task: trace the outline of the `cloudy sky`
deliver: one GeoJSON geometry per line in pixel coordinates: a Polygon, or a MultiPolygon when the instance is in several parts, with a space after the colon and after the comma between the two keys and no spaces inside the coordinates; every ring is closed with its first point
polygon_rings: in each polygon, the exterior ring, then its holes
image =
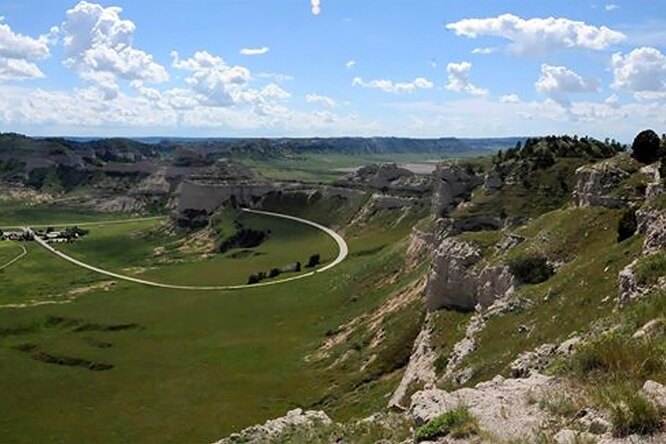
{"type": "Polygon", "coordinates": [[[460,136],[472,137],[574,133],[630,141],[635,133],[647,126],[666,133],[666,2],[659,0],[570,1],[350,0],[191,0],[184,2],[157,0],[64,1],[60,0],[0,0],[0,131],[15,131],[35,135],[283,136],[386,135],[419,137],[460,136]]]}

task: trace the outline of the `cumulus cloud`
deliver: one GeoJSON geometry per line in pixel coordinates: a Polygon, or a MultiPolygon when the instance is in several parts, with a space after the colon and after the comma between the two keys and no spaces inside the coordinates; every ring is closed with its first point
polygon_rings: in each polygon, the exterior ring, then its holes
{"type": "Polygon", "coordinates": [[[312,94],[307,94],[305,98],[307,103],[312,103],[319,104],[330,107],[334,107],[337,106],[337,102],[333,99],[327,96],[311,93],[312,94]]]}
{"type": "Polygon", "coordinates": [[[0,16],[0,80],[21,80],[39,78],[45,77],[35,62],[45,58],[50,55],[48,36],[42,36],[35,38],[14,32],[8,24],[4,23],[4,19],[0,16]]]}
{"type": "Polygon", "coordinates": [[[446,85],[446,89],[456,92],[465,93],[476,96],[479,96],[487,94],[487,90],[476,86],[471,83],[469,79],[469,75],[472,67],[471,63],[464,61],[459,63],[449,63],[447,66],[448,80],[448,84],[446,85]]]}
{"type": "Polygon", "coordinates": [[[353,69],[355,66],[357,62],[356,61],[352,59],[352,60],[347,61],[345,65],[347,69],[353,69]]]}
{"type": "MultiPolygon", "coordinates": [[[[256,106],[264,106],[269,102],[286,100],[292,97],[290,93],[273,82],[260,89],[250,87],[250,83],[253,79],[251,72],[248,68],[236,65],[228,65],[221,57],[213,55],[205,51],[198,51],[189,58],[183,60],[175,50],[172,54],[173,60],[172,64],[173,68],[191,72],[185,81],[191,88],[194,101],[199,105],[218,107],[230,107],[235,105],[248,104],[256,106]]],[[[182,101],[179,93],[178,101],[182,101]]],[[[186,104],[191,103],[185,100],[186,104]]]]}
{"type": "Polygon", "coordinates": [[[394,82],[391,80],[383,79],[373,80],[366,82],[360,77],[355,77],[352,82],[352,86],[359,86],[368,88],[379,89],[385,92],[394,94],[407,93],[411,93],[419,89],[429,89],[434,86],[432,82],[425,78],[419,76],[410,82],[394,82]]]}
{"type": "Polygon", "coordinates": [[[585,79],[573,71],[563,66],[552,66],[544,63],[541,67],[541,75],[535,84],[536,90],[545,95],[559,104],[566,107],[570,105],[568,95],[572,93],[576,93],[593,92],[597,90],[599,84],[597,80],[585,79]]]}
{"type": "Polygon", "coordinates": [[[132,41],[136,26],[132,21],[121,18],[122,8],[116,7],[105,8],[98,4],[82,1],[66,12],[66,20],[60,27],[66,57],[64,64],[78,73],[82,78],[95,82],[102,80],[101,86],[110,91],[118,78],[130,81],[137,80],[160,83],[168,80],[169,76],[165,68],[156,62],[150,54],[133,47],[132,41]]]}
{"type": "Polygon", "coordinates": [[[518,95],[514,94],[508,94],[500,97],[500,102],[504,103],[508,103],[515,104],[520,103],[520,99],[518,95]]]}
{"type": "Polygon", "coordinates": [[[256,48],[244,48],[240,50],[240,54],[243,55],[250,56],[254,56],[263,55],[269,52],[269,47],[263,46],[264,47],[256,48]]]}
{"type": "Polygon", "coordinates": [[[614,77],[613,87],[617,89],[622,89],[632,93],[638,98],[653,98],[666,97],[666,56],[657,49],[650,47],[641,47],[633,50],[629,53],[625,55],[621,53],[613,54],[611,61],[614,77]]]}
{"type": "Polygon", "coordinates": [[[321,0],[311,0],[311,11],[314,16],[319,15],[321,11],[321,0]]]}
{"type": "Polygon", "coordinates": [[[596,50],[602,50],[625,39],[625,35],[604,26],[599,27],[565,18],[540,18],[524,19],[511,14],[505,14],[492,18],[470,18],[447,24],[446,28],[452,31],[457,35],[472,38],[487,36],[499,37],[510,41],[508,48],[510,52],[518,54],[540,54],[557,49],[571,49],[576,48],[596,50]]]}

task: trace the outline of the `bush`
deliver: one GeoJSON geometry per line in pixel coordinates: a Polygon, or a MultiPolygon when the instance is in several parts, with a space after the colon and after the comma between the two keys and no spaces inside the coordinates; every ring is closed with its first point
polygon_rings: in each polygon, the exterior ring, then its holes
{"type": "Polygon", "coordinates": [[[644,435],[651,434],[662,428],[662,422],[660,412],[652,403],[634,391],[624,398],[614,403],[611,407],[611,419],[613,426],[613,434],[618,437],[627,436],[634,434],[644,435]]]}
{"type": "Polygon", "coordinates": [[[652,130],[644,130],[637,135],[634,140],[632,146],[632,157],[633,157],[640,162],[647,164],[656,161],[660,156],[661,147],[660,146],[660,137],[652,130]]]}
{"type": "Polygon", "coordinates": [[[425,424],[417,429],[415,436],[417,442],[434,439],[450,435],[452,437],[457,439],[479,434],[480,430],[476,419],[465,406],[460,406],[455,409],[449,411],[429,421],[425,424]]]}
{"type": "Polygon", "coordinates": [[[636,211],[632,209],[627,209],[623,214],[618,224],[617,233],[617,242],[622,242],[622,241],[631,237],[635,234],[637,227],[636,211]]]}
{"type": "Polygon", "coordinates": [[[510,271],[517,280],[524,284],[537,284],[545,281],[551,277],[554,273],[554,269],[548,262],[546,258],[540,255],[534,254],[528,256],[518,257],[508,263],[510,271]]]}
{"type": "Polygon", "coordinates": [[[306,268],[313,268],[320,264],[320,255],[318,254],[314,254],[312,255],[311,255],[306,266],[306,268]]]}
{"type": "Polygon", "coordinates": [[[248,279],[248,285],[250,285],[258,283],[265,279],[267,277],[265,272],[259,272],[259,273],[251,275],[248,279]]]}
{"type": "Polygon", "coordinates": [[[281,273],[280,269],[276,268],[272,268],[269,273],[268,276],[269,278],[273,278],[279,276],[281,273]]]}

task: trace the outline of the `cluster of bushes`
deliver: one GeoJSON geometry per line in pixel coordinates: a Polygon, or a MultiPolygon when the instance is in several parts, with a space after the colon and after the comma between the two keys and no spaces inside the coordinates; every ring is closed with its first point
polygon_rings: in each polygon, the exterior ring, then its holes
{"type": "Polygon", "coordinates": [[[531,254],[515,258],[509,261],[508,265],[511,273],[520,283],[527,284],[537,284],[545,281],[551,277],[554,273],[553,267],[548,263],[547,258],[539,254],[531,254]]]}
{"type": "Polygon", "coordinates": [[[624,149],[623,145],[614,140],[607,139],[603,142],[590,137],[564,136],[552,136],[529,138],[522,145],[519,141],[515,147],[497,154],[496,159],[499,162],[507,160],[533,160],[545,167],[552,165],[556,158],[572,158],[601,159],[611,157],[624,149]]]}
{"type": "MultiPolygon", "coordinates": [[[[270,279],[277,277],[281,274],[287,272],[300,272],[302,269],[302,265],[300,261],[293,264],[279,268],[273,268],[267,272],[262,271],[251,275],[248,278],[247,284],[250,285],[258,283],[268,278],[270,279]]],[[[321,259],[319,254],[312,254],[305,265],[306,268],[313,268],[320,264],[321,259]]]]}
{"type": "Polygon", "coordinates": [[[225,239],[219,247],[219,252],[224,253],[235,248],[253,248],[259,246],[267,238],[267,232],[248,228],[240,228],[231,236],[225,239]]]}

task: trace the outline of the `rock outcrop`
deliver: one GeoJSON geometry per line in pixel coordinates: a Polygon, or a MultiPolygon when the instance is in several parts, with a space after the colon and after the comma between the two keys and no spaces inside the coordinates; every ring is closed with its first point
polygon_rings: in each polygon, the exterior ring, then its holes
{"type": "Polygon", "coordinates": [[[431,343],[430,320],[432,315],[428,315],[419,334],[415,340],[409,362],[399,385],[393,394],[389,402],[389,407],[401,406],[402,403],[411,386],[417,385],[421,388],[431,388],[436,381],[435,362],[436,356],[433,352],[431,343]]]}
{"type": "Polygon", "coordinates": [[[643,254],[649,254],[666,249],[666,211],[660,209],[656,209],[648,207],[643,207],[636,211],[637,228],[637,232],[645,236],[643,247],[643,254]]]}
{"type": "Polygon", "coordinates": [[[437,164],[437,169],[433,172],[434,182],[434,191],[432,201],[432,213],[437,217],[447,216],[458,204],[468,199],[474,189],[483,183],[483,178],[479,176],[469,169],[461,166],[449,163],[437,164]]]}
{"type": "Polygon", "coordinates": [[[477,384],[474,388],[463,388],[449,393],[439,389],[422,390],[413,395],[409,411],[410,415],[417,426],[461,405],[465,405],[478,421],[481,429],[493,434],[495,438],[502,441],[528,438],[528,442],[542,430],[548,421],[548,414],[540,409],[538,405],[530,400],[534,394],[544,390],[551,389],[557,385],[557,381],[552,378],[535,373],[528,378],[522,379],[506,379],[498,375],[490,381],[477,384]]]}
{"type": "Polygon", "coordinates": [[[445,238],[437,248],[428,278],[428,284],[426,288],[426,304],[429,310],[435,310],[441,308],[448,308],[471,311],[478,305],[484,308],[490,306],[495,300],[511,291],[514,286],[514,279],[506,266],[500,265],[494,266],[474,267],[481,259],[481,254],[479,249],[471,243],[452,238],[445,238]]]}
{"type": "Polygon", "coordinates": [[[322,411],[305,411],[298,408],[288,412],[285,416],[267,421],[262,425],[258,425],[252,426],[230,436],[216,442],[215,444],[229,444],[240,443],[257,444],[264,443],[278,438],[282,435],[298,429],[306,429],[329,424],[333,421],[322,411]]]}
{"type": "Polygon", "coordinates": [[[349,174],[342,179],[336,182],[336,185],[369,188],[384,191],[402,191],[418,193],[422,193],[429,192],[432,188],[432,179],[430,176],[418,175],[404,168],[399,167],[394,163],[385,163],[387,164],[370,165],[362,167],[354,172],[349,174]]]}
{"type": "Polygon", "coordinates": [[[576,185],[573,193],[573,197],[575,204],[581,207],[596,206],[602,206],[610,208],[621,208],[627,206],[630,202],[625,198],[619,196],[613,193],[622,181],[630,177],[638,168],[637,163],[626,154],[621,154],[617,156],[594,164],[581,166],[576,170],[575,175],[576,185]]]}

